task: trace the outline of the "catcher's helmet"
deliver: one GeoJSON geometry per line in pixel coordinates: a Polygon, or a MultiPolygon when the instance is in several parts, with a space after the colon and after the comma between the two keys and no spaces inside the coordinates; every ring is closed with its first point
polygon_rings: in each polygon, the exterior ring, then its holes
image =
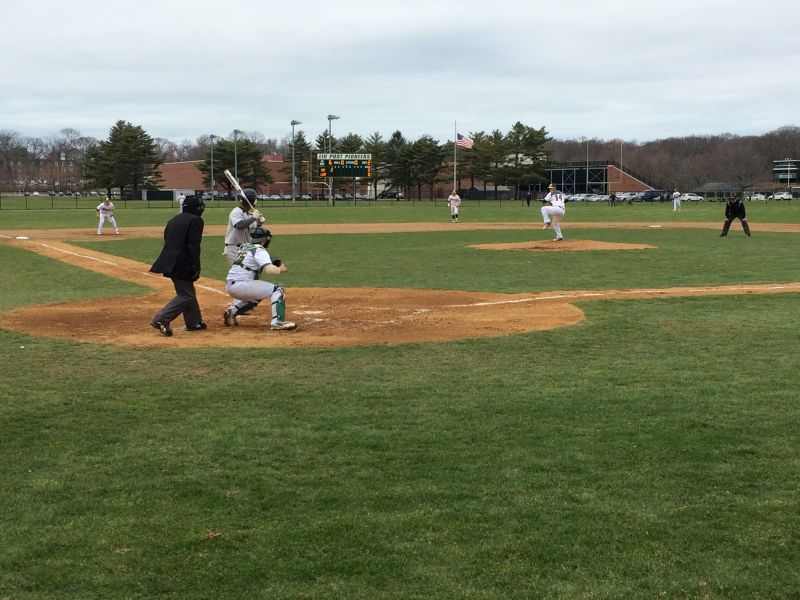
{"type": "Polygon", "coordinates": [[[269,244],[271,240],[272,236],[270,231],[261,227],[257,227],[253,229],[250,235],[250,243],[258,244],[262,244],[266,248],[269,244]]]}
{"type": "MultiPolygon", "coordinates": [[[[242,190],[243,193],[249,202],[250,205],[255,206],[257,200],[257,196],[256,191],[250,188],[247,188],[242,190]]],[[[242,204],[247,207],[249,203],[242,198],[242,204]]]]}

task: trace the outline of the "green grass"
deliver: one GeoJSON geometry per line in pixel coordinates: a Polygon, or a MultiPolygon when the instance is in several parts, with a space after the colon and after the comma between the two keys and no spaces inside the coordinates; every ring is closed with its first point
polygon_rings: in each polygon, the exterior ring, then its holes
{"type": "MultiPolygon", "coordinates": [[[[449,221],[449,210],[443,200],[414,202],[360,202],[355,206],[339,203],[335,206],[313,203],[296,206],[268,206],[263,209],[269,223],[317,223],[449,221]]],[[[569,203],[563,224],[566,231],[570,221],[615,221],[624,222],[639,221],[661,223],[692,221],[717,221],[721,224],[724,219],[724,204],[717,202],[703,202],[692,204],[685,203],[680,213],[672,213],[671,203],[639,203],[612,207],[604,203],[569,203]]],[[[85,208],[62,208],[34,210],[14,209],[0,210],[0,229],[63,227],[96,227],[95,207],[99,201],[85,208]]],[[[541,222],[540,208],[542,202],[533,202],[529,208],[519,201],[505,201],[501,203],[486,201],[465,201],[461,209],[461,222],[541,222]]],[[[116,201],[116,216],[121,228],[136,226],[161,226],[178,211],[176,207],[168,207],[147,209],[145,203],[130,201],[125,206],[116,201]]],[[[753,202],[747,204],[748,218],[755,227],[761,222],[800,222],[800,202],[779,202],[773,203],[753,202]]],[[[233,203],[221,203],[220,206],[208,206],[203,219],[210,225],[225,225],[233,203]]]]}
{"type": "MultiPolygon", "coordinates": [[[[584,302],[585,320],[577,325],[551,331],[448,343],[335,349],[137,350],[38,338],[0,329],[0,599],[478,598],[792,598],[800,587],[797,367],[796,294],[584,302]]],[[[572,230],[569,237],[621,241],[658,240],[658,251],[539,253],[469,251],[464,243],[530,240],[533,232],[496,231],[344,236],[285,236],[272,242],[293,268],[288,285],[380,285],[509,291],[650,286],[796,279],[795,238],[781,233],[718,238],[707,230],[597,230],[572,230]]],[[[106,295],[113,310],[113,296],[132,292],[129,285],[0,245],[0,310],[39,302],[46,287],[45,302],[106,295]]],[[[158,240],[118,240],[97,246],[146,262],[158,252],[158,240]]],[[[222,274],[219,237],[204,240],[206,274],[222,274]]]]}

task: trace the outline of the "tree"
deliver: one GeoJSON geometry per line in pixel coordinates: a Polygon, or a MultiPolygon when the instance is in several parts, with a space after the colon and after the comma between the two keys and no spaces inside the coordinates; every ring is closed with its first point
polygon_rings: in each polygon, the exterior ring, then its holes
{"type": "Polygon", "coordinates": [[[430,199],[433,200],[434,194],[434,185],[440,180],[439,175],[443,168],[446,153],[446,149],[430,136],[424,135],[414,142],[411,146],[411,176],[417,187],[417,198],[422,199],[422,187],[428,185],[430,192],[430,199]]]}
{"type": "MultiPolygon", "coordinates": [[[[272,176],[263,159],[263,153],[258,145],[247,139],[239,139],[234,147],[234,141],[222,139],[217,139],[213,146],[215,179],[219,185],[220,181],[226,189],[228,195],[233,195],[231,183],[224,177],[219,176],[226,169],[237,174],[242,187],[249,187],[257,190],[263,185],[274,182],[272,176]]],[[[206,186],[211,187],[211,146],[210,146],[203,161],[196,166],[204,174],[203,181],[206,186]]]]}
{"type": "MultiPolygon", "coordinates": [[[[470,180],[470,187],[474,187],[477,178],[485,181],[489,174],[489,166],[487,136],[482,130],[477,132],[470,132],[469,136],[473,143],[473,148],[468,151],[460,153],[460,164],[462,171],[470,180]]],[[[457,187],[461,184],[457,182],[457,187]]]]}
{"type": "Polygon", "coordinates": [[[91,148],[87,153],[87,158],[82,172],[89,182],[106,189],[110,196],[112,187],[118,187],[124,196],[126,189],[132,189],[134,197],[138,197],[141,189],[155,189],[161,180],[159,166],[164,162],[155,141],[139,126],[120,120],[111,128],[108,139],[91,148]]]}
{"type": "Polygon", "coordinates": [[[287,152],[284,156],[285,165],[281,170],[291,182],[292,170],[292,147],[294,150],[295,174],[299,188],[298,193],[301,197],[303,194],[303,185],[304,181],[311,181],[311,169],[316,163],[312,164],[311,157],[311,146],[306,139],[303,131],[296,131],[294,140],[290,142],[287,152]]]}
{"type": "Polygon", "coordinates": [[[409,146],[408,142],[399,130],[391,135],[386,145],[386,166],[387,182],[390,187],[394,187],[407,193],[412,181],[411,178],[411,170],[409,146]]]}
{"type": "Polygon", "coordinates": [[[372,197],[377,198],[377,187],[379,172],[383,170],[385,166],[386,156],[387,144],[382,138],[379,132],[375,132],[364,140],[364,152],[372,155],[372,177],[370,183],[373,189],[372,197]]]}
{"type": "Polygon", "coordinates": [[[505,180],[505,167],[506,161],[509,151],[509,146],[505,135],[499,130],[494,130],[486,139],[481,148],[481,152],[484,156],[484,160],[488,163],[487,179],[493,182],[495,193],[495,199],[497,199],[497,187],[499,182],[505,180]]]}
{"type": "Polygon", "coordinates": [[[544,146],[548,140],[545,128],[536,129],[524,125],[518,121],[511,129],[506,136],[508,156],[503,169],[506,180],[514,185],[517,197],[522,186],[545,181],[547,156],[544,146]]]}
{"type": "Polygon", "coordinates": [[[17,131],[9,130],[0,130],[0,186],[10,189],[17,187],[22,172],[21,168],[23,160],[27,158],[27,152],[23,144],[23,140],[21,136],[17,131]]]}

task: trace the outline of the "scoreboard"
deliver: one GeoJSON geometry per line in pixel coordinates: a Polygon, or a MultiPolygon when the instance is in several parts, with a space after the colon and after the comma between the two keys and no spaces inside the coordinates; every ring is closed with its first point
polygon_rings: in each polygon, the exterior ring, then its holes
{"type": "Polygon", "coordinates": [[[318,177],[372,177],[372,154],[317,154],[318,166],[318,177]]]}

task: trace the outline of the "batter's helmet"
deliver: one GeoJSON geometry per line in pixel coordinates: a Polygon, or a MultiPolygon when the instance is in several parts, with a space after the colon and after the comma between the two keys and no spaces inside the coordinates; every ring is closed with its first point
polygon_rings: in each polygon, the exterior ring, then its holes
{"type": "MultiPolygon", "coordinates": [[[[250,188],[247,188],[242,190],[243,193],[249,202],[250,205],[255,206],[257,200],[257,196],[256,191],[250,188]]],[[[244,206],[248,206],[248,202],[242,199],[242,203],[244,206]]]]}

